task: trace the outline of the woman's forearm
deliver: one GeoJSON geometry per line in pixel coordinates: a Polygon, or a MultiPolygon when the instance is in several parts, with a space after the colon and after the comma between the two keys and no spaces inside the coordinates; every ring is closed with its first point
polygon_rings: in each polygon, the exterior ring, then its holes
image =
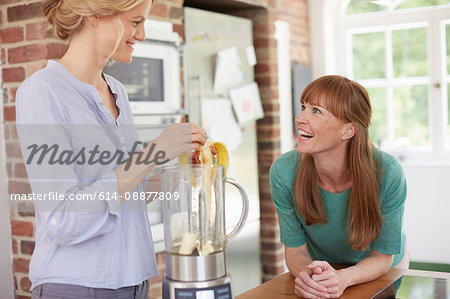
{"type": "MultiPolygon", "coordinates": [[[[151,147],[147,146],[139,152],[130,157],[131,160],[126,162],[122,164],[117,168],[115,172],[117,177],[118,188],[118,192],[121,196],[121,203],[125,198],[125,193],[133,191],[141,182],[144,177],[156,166],[155,162],[158,163],[161,161],[155,161],[142,163],[143,157],[146,157],[151,149],[151,147]]],[[[155,157],[150,157],[153,159],[155,157]]]]}
{"type": "Polygon", "coordinates": [[[342,269],[337,271],[341,277],[345,280],[346,287],[363,283],[376,279],[388,271],[393,261],[393,255],[386,255],[376,251],[373,251],[370,256],[362,260],[355,265],[347,268],[342,269]]]}
{"type": "Polygon", "coordinates": [[[297,277],[300,272],[306,269],[307,265],[309,265],[312,261],[312,260],[307,250],[306,243],[298,248],[293,248],[285,247],[285,258],[286,264],[290,272],[293,277],[297,277]]]}
{"type": "Polygon", "coordinates": [[[121,198],[123,201],[125,192],[130,192],[134,190],[142,180],[155,166],[163,164],[190,150],[198,150],[206,141],[206,133],[199,127],[194,124],[188,123],[174,123],[161,133],[161,135],[147,145],[144,149],[132,156],[132,159],[121,165],[116,169],[116,173],[118,184],[118,193],[123,196],[121,198]]]}

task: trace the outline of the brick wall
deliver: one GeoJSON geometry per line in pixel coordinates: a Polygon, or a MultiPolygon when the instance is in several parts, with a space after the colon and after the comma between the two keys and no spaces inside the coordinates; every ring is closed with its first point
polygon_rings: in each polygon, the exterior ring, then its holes
{"type": "MultiPolygon", "coordinates": [[[[56,59],[61,57],[67,49],[67,42],[62,42],[54,36],[51,28],[45,19],[42,12],[43,1],[7,0],[0,5],[0,29],[2,73],[3,79],[2,89],[4,96],[5,145],[7,157],[8,192],[20,194],[29,193],[30,189],[27,179],[25,168],[20,152],[17,135],[14,128],[15,118],[15,93],[22,82],[36,71],[44,67],[48,59],[56,59]]],[[[31,284],[28,278],[28,271],[29,263],[34,247],[34,213],[30,212],[32,207],[17,206],[12,202],[11,211],[11,223],[14,285],[16,298],[31,298],[29,291],[31,284]]],[[[174,23],[174,29],[183,35],[182,16],[182,0],[159,0],[150,16],[151,19],[168,20],[174,23]]],[[[161,297],[161,280],[165,269],[164,254],[157,255],[159,277],[152,279],[150,293],[153,298],[161,297]]],[[[27,203],[18,203],[22,205],[27,203]]]]}
{"type": "MultiPolygon", "coordinates": [[[[28,193],[30,188],[27,182],[25,168],[21,157],[16,133],[13,126],[15,119],[15,92],[23,80],[45,64],[46,59],[54,58],[63,53],[65,45],[50,38],[50,32],[42,16],[41,2],[29,3],[22,1],[9,1],[0,7],[0,26],[1,52],[4,100],[4,120],[6,124],[5,129],[5,143],[7,158],[8,189],[9,193],[28,193]]],[[[33,213],[22,212],[18,213],[18,209],[24,211],[28,210],[22,206],[18,207],[12,204],[11,211],[11,224],[13,259],[13,268],[16,298],[28,298],[31,283],[28,278],[28,264],[34,248],[34,217],[33,213]]]]}
{"type": "MultiPolygon", "coordinates": [[[[280,140],[276,41],[274,37],[274,20],[284,20],[290,23],[291,35],[291,60],[304,65],[310,65],[308,15],[307,0],[246,0],[247,3],[263,3],[268,8],[232,13],[252,19],[255,49],[258,63],[255,67],[255,78],[260,88],[265,118],[257,122],[261,226],[261,253],[263,280],[267,280],[278,274],[283,272],[283,248],[279,241],[279,231],[276,213],[270,194],[268,171],[272,162],[280,155],[280,140]]],[[[25,0],[4,0],[0,6],[0,31],[4,102],[5,142],[7,157],[8,190],[10,194],[30,192],[14,126],[15,120],[15,94],[18,87],[31,74],[45,66],[47,60],[61,57],[67,48],[67,43],[60,41],[53,36],[51,29],[43,17],[42,10],[43,1],[25,0]]],[[[34,248],[34,215],[29,208],[11,206],[11,219],[14,281],[16,298],[30,298],[29,288],[31,284],[28,278],[28,264],[34,248]]],[[[175,31],[184,37],[183,14],[183,0],[159,0],[149,18],[173,22],[175,31]]],[[[151,298],[161,297],[161,279],[164,272],[164,253],[157,256],[159,276],[151,280],[151,298]]]]}
{"type": "Polygon", "coordinates": [[[265,117],[257,122],[258,150],[259,176],[260,210],[260,241],[262,273],[262,280],[266,281],[284,272],[284,261],[283,257],[284,249],[280,241],[280,234],[276,210],[270,194],[269,171],[271,165],[280,154],[280,131],[277,52],[277,43],[275,37],[275,20],[282,20],[288,22],[290,27],[290,41],[291,61],[303,65],[310,66],[310,44],[307,0],[266,0],[261,2],[267,5],[267,9],[258,9],[250,11],[237,12],[236,15],[253,19],[253,34],[256,53],[258,63],[255,67],[255,79],[259,86],[265,117]]]}
{"type": "Polygon", "coordinates": [[[270,57],[267,62],[268,70],[257,74],[257,82],[262,86],[266,86],[270,91],[270,98],[267,94],[264,106],[266,118],[258,122],[258,142],[260,170],[260,175],[259,179],[260,187],[261,238],[262,281],[266,281],[284,272],[284,261],[283,257],[284,249],[280,241],[280,233],[276,211],[270,194],[269,173],[270,166],[280,154],[279,102],[276,72],[277,68],[276,40],[274,38],[274,20],[282,20],[288,22],[290,26],[290,41],[291,61],[304,65],[310,65],[309,25],[307,0],[294,1],[290,0],[269,0],[270,5],[268,11],[269,33],[267,37],[270,57]]]}

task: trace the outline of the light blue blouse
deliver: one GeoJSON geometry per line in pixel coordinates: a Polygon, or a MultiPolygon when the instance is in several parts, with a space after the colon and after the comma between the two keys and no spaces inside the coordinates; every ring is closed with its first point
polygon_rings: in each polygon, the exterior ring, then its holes
{"type": "MultiPolygon", "coordinates": [[[[60,63],[50,60],[45,68],[32,75],[18,89],[16,99],[16,122],[22,151],[33,194],[41,194],[41,200],[34,200],[36,220],[36,242],[30,265],[31,289],[43,283],[65,283],[100,288],[116,288],[135,285],[158,274],[145,200],[134,200],[131,194],[122,204],[117,196],[117,179],[114,171],[118,165],[117,161],[102,162],[109,155],[122,152],[125,160],[138,138],[126,91],[123,85],[113,77],[103,74],[115,99],[120,113],[115,122],[94,86],[82,82],[76,78],[60,63]],[[32,152],[32,144],[40,146],[46,145],[50,148],[46,154],[32,152]],[[63,200],[54,200],[58,196],[62,196],[63,200]]],[[[147,180],[143,180],[133,192],[145,192],[147,180]]]]}

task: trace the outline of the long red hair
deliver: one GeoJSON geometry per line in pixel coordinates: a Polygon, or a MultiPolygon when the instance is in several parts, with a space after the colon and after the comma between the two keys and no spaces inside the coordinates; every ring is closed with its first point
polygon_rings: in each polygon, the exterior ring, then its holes
{"type": "MultiPolygon", "coordinates": [[[[333,75],[318,78],[306,87],[301,96],[301,103],[318,103],[318,99],[323,99],[326,109],[339,119],[345,122],[351,122],[356,125],[357,131],[350,141],[348,152],[348,159],[352,177],[352,188],[347,199],[348,207],[349,244],[356,250],[364,250],[373,241],[377,238],[381,229],[382,219],[379,205],[381,170],[378,160],[373,158],[372,151],[373,146],[370,141],[368,129],[370,125],[371,115],[371,106],[367,90],[359,84],[344,77],[333,75]]],[[[301,160],[293,186],[299,213],[304,217],[307,225],[318,223],[327,224],[325,212],[319,190],[319,183],[313,157],[302,153],[301,160]]]]}

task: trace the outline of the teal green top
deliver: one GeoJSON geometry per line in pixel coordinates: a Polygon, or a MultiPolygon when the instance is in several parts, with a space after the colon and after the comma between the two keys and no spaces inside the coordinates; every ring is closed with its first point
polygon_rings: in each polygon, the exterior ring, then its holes
{"type": "Polygon", "coordinates": [[[320,224],[306,225],[304,218],[298,213],[293,189],[293,185],[300,162],[300,155],[296,150],[292,150],[280,156],[272,165],[270,171],[270,178],[272,197],[277,209],[281,236],[281,241],[285,246],[294,248],[303,245],[306,241],[308,252],[313,260],[323,260],[333,263],[355,264],[370,255],[371,251],[375,250],[384,254],[394,255],[393,267],[399,263],[404,256],[406,239],[402,228],[404,208],[407,190],[406,182],[401,165],[395,157],[384,152],[375,149],[376,157],[381,157],[382,169],[380,200],[380,206],[382,217],[382,227],[378,238],[372,242],[366,250],[362,251],[353,250],[348,242],[347,196],[351,188],[341,193],[330,193],[320,188],[320,193],[322,197],[326,214],[327,224],[320,224]]]}

